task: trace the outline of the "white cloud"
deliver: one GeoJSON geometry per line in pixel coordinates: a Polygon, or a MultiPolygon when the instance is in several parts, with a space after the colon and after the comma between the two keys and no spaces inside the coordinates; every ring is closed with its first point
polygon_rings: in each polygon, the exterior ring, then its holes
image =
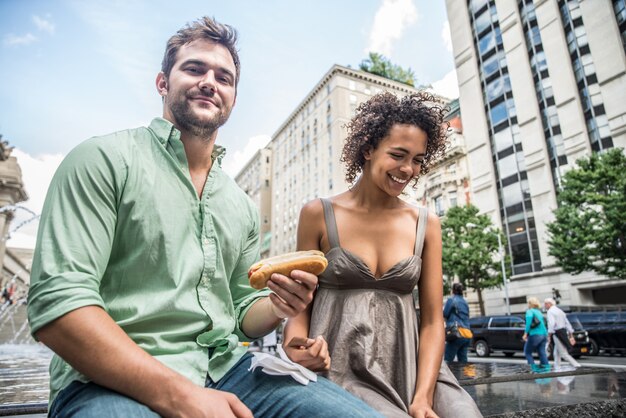
{"type": "Polygon", "coordinates": [[[459,97],[459,93],[458,82],[456,74],[456,70],[453,70],[449,72],[440,80],[433,82],[431,91],[439,95],[450,99],[454,99],[459,97]]]}
{"type": "Polygon", "coordinates": [[[234,178],[239,172],[250,160],[258,150],[263,148],[270,142],[271,138],[269,135],[259,135],[250,138],[242,151],[235,151],[232,155],[227,153],[222,164],[224,171],[232,177],[234,178]]]}
{"type": "Polygon", "coordinates": [[[450,29],[449,21],[446,20],[443,25],[441,35],[443,39],[446,49],[451,52],[453,51],[452,47],[452,43],[450,29]]]}
{"type": "Polygon", "coordinates": [[[369,44],[365,52],[377,52],[390,57],[394,41],[400,39],[406,27],[415,22],[418,17],[418,12],[412,0],[383,0],[382,4],[375,15],[374,22],[370,36],[369,44]]]}
{"type": "Polygon", "coordinates": [[[18,36],[13,34],[8,34],[4,36],[3,42],[5,46],[13,46],[28,45],[36,41],[39,38],[30,33],[28,33],[22,36],[18,36]]]}
{"type": "Polygon", "coordinates": [[[42,155],[34,157],[16,148],[15,147],[11,155],[16,157],[21,168],[24,187],[29,197],[27,201],[16,204],[22,207],[15,210],[15,218],[11,221],[10,232],[11,237],[6,245],[11,247],[30,248],[34,248],[38,224],[38,219],[31,220],[33,217],[32,211],[37,215],[41,213],[46,194],[51,180],[54,173],[64,157],[62,154],[42,155]]]}
{"type": "Polygon", "coordinates": [[[32,16],[33,21],[39,30],[42,31],[47,32],[51,34],[54,34],[55,30],[55,25],[49,20],[47,20],[36,15],[32,16]]]}

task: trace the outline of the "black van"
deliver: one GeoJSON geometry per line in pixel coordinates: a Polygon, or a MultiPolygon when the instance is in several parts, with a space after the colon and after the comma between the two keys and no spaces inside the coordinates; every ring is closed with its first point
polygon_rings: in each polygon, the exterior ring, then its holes
{"type": "MultiPolygon", "coordinates": [[[[511,357],[518,352],[523,352],[524,344],[522,337],[525,331],[525,320],[523,316],[519,315],[499,315],[497,316],[485,316],[470,318],[469,322],[473,335],[471,346],[471,350],[475,352],[478,357],[484,357],[488,356],[495,351],[502,351],[506,356],[511,357]]],[[[571,324],[574,329],[574,336],[576,343],[573,348],[572,356],[576,358],[589,353],[590,347],[589,338],[586,331],[578,320],[570,320],[571,324]]]]}
{"type": "Polygon", "coordinates": [[[606,353],[617,353],[626,354],[626,311],[607,311],[605,312],[568,312],[567,316],[571,323],[574,320],[580,322],[589,335],[590,347],[589,355],[596,355],[603,351],[606,353]]]}

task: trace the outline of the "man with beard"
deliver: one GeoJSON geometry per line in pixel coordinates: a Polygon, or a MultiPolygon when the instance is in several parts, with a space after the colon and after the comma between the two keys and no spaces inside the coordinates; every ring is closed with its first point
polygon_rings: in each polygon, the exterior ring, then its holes
{"type": "MultiPolygon", "coordinates": [[[[259,257],[258,211],[249,199],[219,168],[224,149],[215,144],[219,127],[226,122],[235,103],[240,68],[234,29],[205,17],[182,29],[169,40],[156,86],[163,99],[163,118],[155,118],[149,126],[90,139],[71,151],[52,179],[41,218],[32,270],[28,312],[33,335],[56,352],[51,364],[50,417],[236,417],[265,416],[378,416],[369,407],[325,379],[303,386],[286,376],[270,376],[258,370],[249,372],[251,356],[239,342],[269,334],[283,319],[302,313],[312,299],[318,277],[301,271],[292,272],[291,278],[274,274],[266,290],[256,291],[248,285],[247,270],[259,257]]],[[[322,341],[310,340],[306,343],[321,349],[322,341]]]]}

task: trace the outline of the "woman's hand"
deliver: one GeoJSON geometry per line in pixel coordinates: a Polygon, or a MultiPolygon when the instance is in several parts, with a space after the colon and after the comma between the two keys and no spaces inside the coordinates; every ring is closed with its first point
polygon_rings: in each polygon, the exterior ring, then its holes
{"type": "Polygon", "coordinates": [[[328,349],[328,345],[324,338],[321,335],[313,339],[308,338],[301,341],[294,341],[295,338],[286,345],[283,346],[284,350],[290,359],[295,362],[315,372],[326,371],[330,370],[331,360],[328,349]]]}
{"type": "Polygon", "coordinates": [[[412,418],[439,418],[439,416],[433,411],[431,406],[427,402],[423,401],[422,402],[418,401],[414,401],[409,407],[409,413],[412,418]]]}
{"type": "Polygon", "coordinates": [[[524,333],[522,337],[523,342],[524,341],[527,341],[528,336],[527,333],[524,333]]]}

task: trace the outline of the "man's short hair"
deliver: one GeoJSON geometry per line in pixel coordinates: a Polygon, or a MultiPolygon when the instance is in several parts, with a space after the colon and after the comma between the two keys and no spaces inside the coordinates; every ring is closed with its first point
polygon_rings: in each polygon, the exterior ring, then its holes
{"type": "Polygon", "coordinates": [[[454,283],[452,287],[453,294],[458,295],[462,295],[463,293],[463,287],[462,283],[456,282],[458,283],[454,283]]]}
{"type": "Polygon", "coordinates": [[[544,300],[544,304],[547,303],[553,306],[556,306],[556,301],[552,298],[547,298],[544,300]]]}
{"type": "Polygon", "coordinates": [[[231,55],[236,68],[236,73],[235,86],[238,84],[240,76],[240,61],[236,47],[237,39],[237,31],[230,25],[219,23],[213,18],[205,16],[191,23],[182,28],[168,40],[162,63],[161,71],[168,77],[175,63],[178,50],[183,46],[197,40],[207,40],[223,46],[229,51],[231,55]]]}

